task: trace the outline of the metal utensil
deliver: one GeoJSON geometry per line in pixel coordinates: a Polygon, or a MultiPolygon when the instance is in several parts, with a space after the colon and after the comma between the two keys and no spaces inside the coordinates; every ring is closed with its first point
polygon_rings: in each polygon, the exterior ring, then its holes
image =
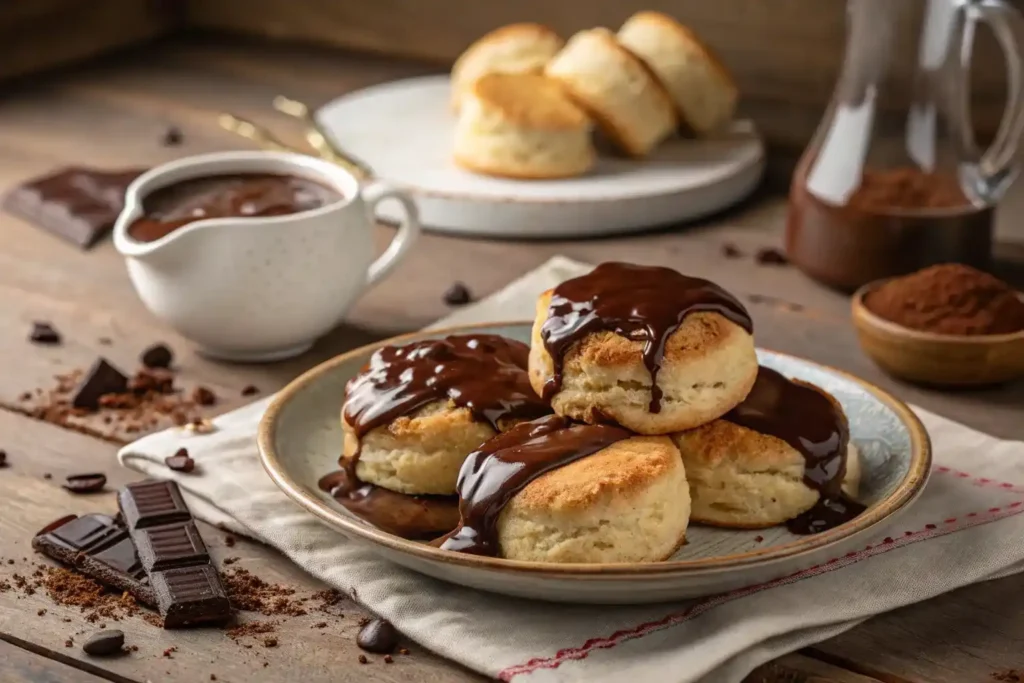
{"type": "Polygon", "coordinates": [[[218,116],[218,123],[224,129],[254,142],[262,148],[277,151],[300,153],[304,152],[281,141],[268,130],[236,115],[224,112],[218,116]]]}
{"type": "Polygon", "coordinates": [[[373,173],[369,166],[341,148],[331,139],[329,133],[321,127],[306,104],[302,102],[280,95],[274,98],[273,103],[274,108],[283,113],[298,119],[306,125],[306,131],[305,138],[321,157],[332,161],[344,167],[362,180],[372,178],[373,173]]]}

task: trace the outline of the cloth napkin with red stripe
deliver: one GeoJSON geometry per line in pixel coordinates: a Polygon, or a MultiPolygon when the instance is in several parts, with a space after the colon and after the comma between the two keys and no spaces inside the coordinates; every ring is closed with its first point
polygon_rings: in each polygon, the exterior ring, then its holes
{"type": "MultiPolygon", "coordinates": [[[[323,526],[279,491],[264,472],[257,458],[255,432],[268,398],[215,419],[216,433],[189,436],[176,429],[148,436],[122,449],[120,462],[150,476],[177,480],[197,516],[271,544],[315,577],[344,591],[356,588],[359,601],[394,624],[407,636],[439,654],[500,680],[533,683],[544,681],[722,683],[737,682],[759,664],[845,631],[872,616],[971,584],[1022,571],[1024,562],[1024,443],[994,438],[920,409],[915,409],[931,435],[934,451],[934,471],[923,495],[892,522],[865,539],[861,548],[775,581],[700,600],[644,606],[557,605],[498,596],[434,580],[389,563],[368,549],[323,526]],[[198,464],[203,476],[175,473],[164,466],[164,457],[184,445],[198,464]]],[[[439,323],[452,324],[532,318],[536,295],[561,281],[585,272],[589,266],[557,257],[501,291],[439,323]]]]}

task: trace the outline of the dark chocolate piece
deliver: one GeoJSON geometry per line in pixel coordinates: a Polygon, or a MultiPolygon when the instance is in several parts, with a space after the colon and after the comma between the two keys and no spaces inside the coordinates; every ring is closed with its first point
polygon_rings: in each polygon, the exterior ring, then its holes
{"type": "Polygon", "coordinates": [[[183,522],[191,519],[191,514],[184,501],[177,485],[170,481],[149,480],[129,484],[119,492],[118,499],[119,507],[128,527],[134,529],[183,522]]]}
{"type": "Polygon", "coordinates": [[[108,515],[88,514],[81,517],[70,515],[53,522],[39,532],[32,540],[33,548],[52,559],[74,567],[83,574],[103,584],[129,593],[141,603],[151,606],[156,606],[156,599],[127,530],[108,515]]]}
{"type": "Polygon", "coordinates": [[[763,248],[756,251],[755,260],[758,264],[767,265],[777,265],[784,266],[790,264],[787,256],[781,251],[775,248],[763,248]]]}
{"type": "Polygon", "coordinates": [[[101,473],[89,473],[85,474],[68,475],[62,487],[73,493],[80,494],[94,493],[102,491],[107,481],[106,475],[101,473]]]}
{"type": "Polygon", "coordinates": [[[182,144],[184,137],[181,129],[175,126],[169,126],[166,130],[161,140],[161,144],[166,147],[173,147],[182,144]]]}
{"type": "Polygon", "coordinates": [[[82,648],[85,653],[94,656],[108,656],[121,652],[124,644],[125,638],[124,633],[119,630],[103,630],[95,633],[83,644],[82,648]]]}
{"type": "Polygon", "coordinates": [[[227,620],[231,615],[230,602],[204,543],[176,484],[171,481],[149,481],[129,485],[119,493],[119,505],[137,549],[142,566],[147,571],[165,628],[174,628],[227,620]]]}
{"type": "Polygon", "coordinates": [[[48,322],[37,321],[33,323],[33,327],[29,337],[30,341],[37,344],[54,345],[60,344],[62,340],[61,336],[53,326],[48,322]]]}
{"type": "Polygon", "coordinates": [[[72,167],[60,170],[50,175],[34,179],[10,191],[3,199],[2,208],[11,214],[24,219],[82,248],[91,247],[110,230],[123,207],[126,189],[145,169],[133,169],[111,172],[81,167],[72,167]]]}
{"type": "Polygon", "coordinates": [[[197,386],[192,393],[192,400],[197,404],[201,406],[210,406],[216,404],[216,395],[209,389],[202,386],[197,386]]]}
{"type": "Polygon", "coordinates": [[[259,389],[254,385],[248,385],[241,390],[241,395],[245,397],[255,395],[259,393],[259,389]]]}
{"type": "Polygon", "coordinates": [[[375,618],[366,623],[357,634],[357,645],[365,651],[378,654],[391,654],[398,645],[399,631],[388,621],[383,619],[375,618]]]}
{"type": "Polygon", "coordinates": [[[72,399],[72,405],[77,408],[82,408],[92,410],[98,410],[100,406],[100,399],[103,395],[124,392],[128,387],[128,377],[118,370],[103,358],[99,358],[93,365],[77,389],[72,399]]]}
{"type": "Polygon", "coordinates": [[[0,468],[7,466],[7,454],[5,450],[0,450],[0,468]]]}
{"type": "Polygon", "coordinates": [[[162,343],[158,343],[151,346],[144,351],[139,359],[146,368],[155,369],[168,369],[173,361],[173,354],[170,348],[166,345],[162,343]]]}
{"type": "Polygon", "coordinates": [[[189,455],[187,449],[181,448],[173,455],[165,458],[165,463],[169,469],[185,473],[189,473],[193,471],[195,466],[195,461],[189,455]]]}
{"type": "Polygon", "coordinates": [[[458,306],[467,304],[472,301],[472,296],[467,286],[463,283],[457,281],[450,286],[444,294],[444,302],[450,306],[458,306]]]}

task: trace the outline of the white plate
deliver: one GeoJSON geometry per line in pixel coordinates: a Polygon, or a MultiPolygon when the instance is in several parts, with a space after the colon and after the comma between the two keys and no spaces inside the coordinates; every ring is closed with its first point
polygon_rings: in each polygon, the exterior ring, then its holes
{"type": "Polygon", "coordinates": [[[261,422],[258,438],[261,459],[270,476],[291,498],[352,540],[364,543],[391,561],[436,578],[471,587],[508,595],[563,602],[596,603],[634,603],[657,602],[715,594],[779,578],[842,554],[859,542],[859,537],[908,506],[923,489],[931,465],[930,444],[923,426],[905,405],[882,390],[844,373],[784,354],[759,350],[760,362],[789,376],[804,379],[828,390],[840,401],[849,419],[851,435],[861,455],[862,473],[860,499],[869,509],[851,522],[814,536],[795,536],[782,527],[753,531],[730,530],[692,525],[687,532],[687,543],[669,561],[653,563],[591,564],[554,564],[512,561],[445,551],[387,534],[349,513],[316,485],[320,477],[334,469],[343,444],[339,417],[346,381],[359,371],[373,351],[382,345],[469,331],[496,333],[529,342],[530,324],[517,324],[474,326],[419,333],[377,343],[337,357],[307,372],[279,393],[261,422]]]}
{"type": "MultiPolygon", "coordinates": [[[[674,139],[662,144],[650,158],[640,161],[603,157],[588,175],[572,179],[522,181],[494,178],[463,171],[450,160],[454,126],[448,76],[428,76],[383,84],[348,94],[325,105],[315,116],[342,148],[368,164],[378,177],[409,189],[416,196],[424,226],[438,231],[494,237],[577,237],[643,230],[651,227],[691,220],[725,209],[746,197],[757,185],[763,172],[764,148],[751,121],[737,122],[717,140],[674,139]]],[[[380,210],[382,219],[397,220],[395,209],[383,205],[380,210]]]]}

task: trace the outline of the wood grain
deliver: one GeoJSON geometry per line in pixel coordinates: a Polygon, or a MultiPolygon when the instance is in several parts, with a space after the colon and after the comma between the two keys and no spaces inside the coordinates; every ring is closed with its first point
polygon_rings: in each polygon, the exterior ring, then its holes
{"type": "Polygon", "coordinates": [[[862,675],[829,663],[800,654],[794,653],[780,658],[768,664],[759,667],[744,679],[743,683],[879,683],[878,679],[862,675]]]}
{"type": "Polygon", "coordinates": [[[94,675],[42,655],[36,654],[10,643],[0,640],[0,661],[3,673],[3,682],[8,683],[100,683],[104,680],[94,675]]]}

